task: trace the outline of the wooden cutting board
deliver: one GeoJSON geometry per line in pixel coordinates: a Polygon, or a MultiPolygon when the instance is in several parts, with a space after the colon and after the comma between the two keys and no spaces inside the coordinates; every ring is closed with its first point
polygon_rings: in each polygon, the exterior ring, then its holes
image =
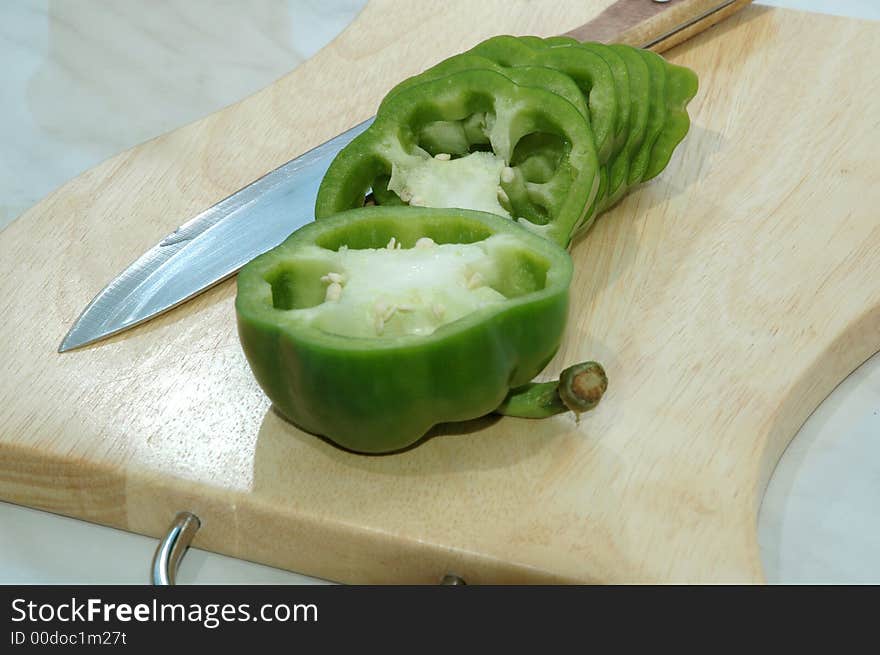
{"type": "Polygon", "coordinates": [[[691,106],[692,130],[664,173],[605,215],[573,249],[577,270],[567,342],[545,373],[553,376],[567,362],[595,357],[606,365],[611,385],[599,408],[576,423],[569,415],[538,422],[505,418],[447,427],[418,448],[393,456],[369,457],[346,453],[279,420],[252,379],[236,338],[232,280],[156,320],[95,346],[59,355],[56,346],[87,301],[135,257],[183,221],[275,166],[367,117],[392,83],[495,32],[554,34],[591,21],[610,2],[466,2],[438,17],[416,3],[370,5],[352,26],[316,57],[271,87],[215,115],[119,155],[62,187],[0,234],[2,325],[0,329],[0,496],[6,500],[154,536],[162,534],[177,511],[189,509],[203,519],[196,546],[338,581],[361,583],[436,582],[449,571],[472,583],[549,582],[762,582],[755,517],[766,483],[779,456],[804,420],[841,379],[880,347],[880,133],[873,100],[880,96],[880,24],[752,7],[667,53],[670,59],[698,70],[702,88],[691,106]]]}

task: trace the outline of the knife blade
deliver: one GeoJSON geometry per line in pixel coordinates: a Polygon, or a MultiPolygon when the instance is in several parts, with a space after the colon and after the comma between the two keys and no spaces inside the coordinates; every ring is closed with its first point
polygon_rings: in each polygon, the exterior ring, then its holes
{"type": "MultiPolygon", "coordinates": [[[[339,151],[372,123],[371,118],[284,164],[212,206],[179,227],[142,255],[98,293],[85,308],[61,342],[58,351],[63,352],[91,344],[143,323],[183,303],[233,275],[247,262],[277,245],[298,228],[313,220],[313,210],[319,185],[332,160],[339,151]]],[[[639,34],[630,38],[618,31],[622,42],[636,41],[639,47],[653,47],[662,41],[672,43],[676,34],[686,34],[702,21],[706,27],[750,0],[726,0],[721,2],[694,2],[678,5],[676,22],[658,34],[639,34]]],[[[603,22],[601,17],[569,33],[581,40],[609,25],[619,25],[617,15],[603,22]]],[[[646,8],[647,3],[638,11],[645,12],[639,19],[656,16],[660,9],[646,8]]],[[[667,3],[655,0],[654,7],[667,3]]],[[[633,11],[631,4],[623,11],[633,11]]],[[[613,12],[619,3],[608,9],[613,12]]]]}
{"type": "Polygon", "coordinates": [[[233,275],[247,262],[277,245],[288,235],[314,218],[313,209],[319,184],[335,154],[373,123],[371,118],[277,168],[204,211],[179,227],[142,255],[94,297],[65,336],[59,348],[62,352],[90,344],[140,324],[173,308],[233,275]]]}

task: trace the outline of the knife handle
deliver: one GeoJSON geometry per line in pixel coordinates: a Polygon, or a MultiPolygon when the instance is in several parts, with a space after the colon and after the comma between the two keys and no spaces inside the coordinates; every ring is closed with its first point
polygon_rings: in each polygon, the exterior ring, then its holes
{"type": "Polygon", "coordinates": [[[607,42],[612,41],[662,52],[703,31],[751,3],[751,0],[618,0],[591,21],[569,31],[564,35],[583,40],[607,42]]]}

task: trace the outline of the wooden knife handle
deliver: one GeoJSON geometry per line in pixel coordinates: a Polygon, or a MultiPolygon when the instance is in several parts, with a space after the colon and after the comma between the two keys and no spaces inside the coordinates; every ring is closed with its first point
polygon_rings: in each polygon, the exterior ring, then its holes
{"type": "Polygon", "coordinates": [[[639,47],[646,47],[658,52],[662,52],[708,28],[749,4],[751,0],[619,0],[589,22],[565,33],[580,40],[624,43],[639,47]]]}

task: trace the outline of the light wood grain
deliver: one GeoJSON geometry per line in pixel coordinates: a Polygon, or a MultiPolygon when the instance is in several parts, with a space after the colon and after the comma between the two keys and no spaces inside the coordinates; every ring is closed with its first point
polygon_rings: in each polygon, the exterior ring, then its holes
{"type": "Polygon", "coordinates": [[[432,11],[413,8],[387,21],[388,3],[373,4],[330,47],[277,84],[229,109],[124,153],[58,190],[0,234],[3,375],[0,379],[0,496],[7,500],[155,536],[161,535],[176,512],[187,508],[202,517],[199,547],[349,583],[435,582],[449,570],[471,582],[760,582],[762,578],[756,536],[756,514],[764,486],[782,450],[814,407],[880,344],[880,192],[877,115],[864,107],[880,93],[880,25],[846,19],[751,8],[667,54],[698,71],[702,89],[692,104],[693,127],[665,172],[605,215],[573,249],[577,269],[572,316],[565,346],[545,372],[552,376],[567,362],[595,357],[607,366],[611,387],[599,408],[576,423],[568,416],[536,422],[506,418],[452,427],[412,451],[385,457],[354,456],[297,430],[277,417],[251,377],[236,338],[230,281],[160,318],[98,345],[60,355],[55,348],[86,302],[125,265],[180,222],[291,157],[368,116],[387,87],[430,63],[496,32],[559,34],[598,15],[608,3],[506,1],[444,14],[455,26],[437,31],[432,11]]]}

